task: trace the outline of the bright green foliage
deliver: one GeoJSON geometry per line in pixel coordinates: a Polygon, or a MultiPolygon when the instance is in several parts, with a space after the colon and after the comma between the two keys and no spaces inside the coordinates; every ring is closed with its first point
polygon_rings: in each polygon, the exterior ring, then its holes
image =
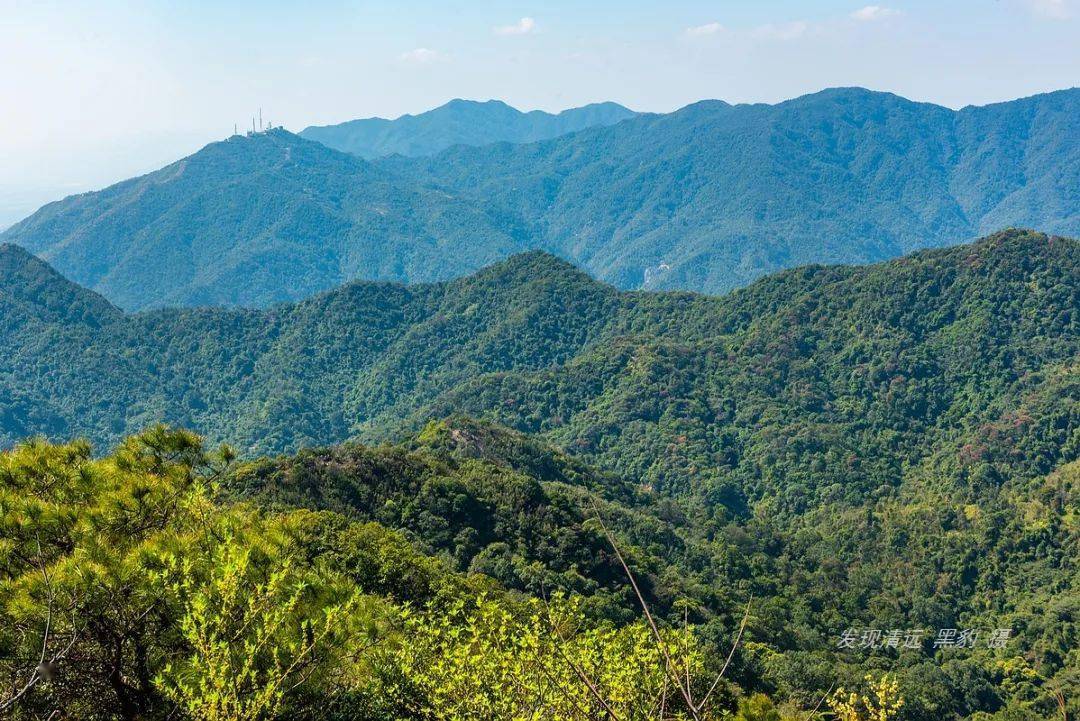
{"type": "Polygon", "coordinates": [[[0,630],[0,672],[8,689],[34,681],[15,707],[17,719],[59,707],[81,719],[107,710],[106,718],[156,718],[174,705],[196,721],[250,721],[272,717],[289,691],[310,680],[325,650],[350,640],[370,615],[343,577],[310,566],[297,567],[293,518],[265,519],[245,508],[223,509],[212,502],[211,489],[229,455],[206,456],[196,435],[159,428],[128,440],[112,455],[95,461],[84,443],[57,447],[34,440],[0,457],[0,630]],[[37,668],[40,657],[56,660],[46,679],[37,668]]]}
{"type": "MultiPolygon", "coordinates": [[[[632,721],[686,718],[659,647],[643,621],[624,628],[586,629],[576,605],[557,599],[549,606],[534,600],[515,610],[482,597],[471,603],[457,602],[435,613],[402,613],[401,644],[378,658],[380,694],[385,699],[405,699],[401,706],[387,709],[387,718],[416,718],[461,721],[481,718],[496,721],[538,721],[549,718],[574,719],[600,719],[612,717],[632,721]]],[[[693,639],[678,632],[666,638],[672,662],[681,673],[704,682],[701,656],[693,639]]]]}
{"type": "Polygon", "coordinates": [[[165,665],[155,681],[166,697],[194,721],[258,721],[276,716],[287,692],[302,684],[318,666],[326,648],[340,648],[347,638],[348,616],[356,609],[356,598],[339,605],[325,606],[326,598],[308,599],[325,581],[308,579],[313,574],[297,572],[289,562],[268,566],[253,546],[227,534],[208,557],[200,560],[210,578],[200,578],[192,560],[174,561],[165,572],[167,592],[177,597],[181,611],[179,630],[191,653],[189,659],[165,665]]]}
{"type": "MultiPolygon", "coordinates": [[[[623,720],[681,717],[672,668],[699,692],[705,689],[706,656],[694,628],[663,632],[670,667],[647,626],[599,624],[585,616],[579,599],[529,600],[459,577],[409,549],[400,537],[373,524],[355,524],[333,514],[302,511],[267,517],[249,508],[216,504],[211,493],[229,453],[211,459],[192,434],[158,428],[126,441],[113,455],[93,460],[85,443],[58,447],[34,440],[0,456],[0,518],[3,524],[0,589],[0,674],[4,681],[3,709],[19,721],[46,717],[60,709],[78,719],[233,721],[336,717],[355,719],[597,719],[614,709],[623,720]]],[[[728,699],[726,685],[714,702],[728,699]]]]}
{"type": "Polygon", "coordinates": [[[7,686],[32,677],[39,657],[62,656],[56,665],[57,683],[35,685],[23,707],[57,704],[76,716],[92,716],[89,710],[106,697],[125,718],[146,713],[160,701],[153,683],[154,673],[178,641],[175,608],[164,599],[158,574],[175,558],[202,551],[206,525],[216,523],[204,487],[221,470],[202,451],[200,440],[192,434],[159,428],[126,441],[111,457],[93,461],[86,443],[57,446],[32,441],[0,457],[0,611],[5,663],[0,670],[7,686]]]}
{"type": "Polygon", "coordinates": [[[899,717],[899,713],[905,702],[899,690],[899,686],[895,679],[886,675],[876,679],[871,675],[867,675],[864,680],[868,690],[863,694],[849,692],[842,688],[836,689],[826,701],[838,721],[893,721],[899,717]]]}
{"type": "Polygon", "coordinates": [[[762,694],[754,694],[740,701],[737,714],[733,721],[786,721],[768,697],[762,694]]]}

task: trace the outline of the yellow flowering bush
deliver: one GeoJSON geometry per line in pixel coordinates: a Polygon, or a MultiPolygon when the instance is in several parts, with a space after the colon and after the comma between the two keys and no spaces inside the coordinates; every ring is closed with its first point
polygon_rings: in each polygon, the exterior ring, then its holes
{"type": "Polygon", "coordinates": [[[829,707],[838,721],[891,721],[897,718],[904,701],[899,689],[899,685],[894,676],[886,674],[876,679],[869,673],[864,679],[868,689],[867,693],[861,694],[847,691],[842,687],[833,692],[827,700],[829,707]]]}

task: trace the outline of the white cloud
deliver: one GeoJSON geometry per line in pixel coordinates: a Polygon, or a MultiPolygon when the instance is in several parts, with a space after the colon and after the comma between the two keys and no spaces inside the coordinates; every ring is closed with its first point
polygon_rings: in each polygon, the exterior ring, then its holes
{"type": "Polygon", "coordinates": [[[530,17],[522,17],[516,24],[503,26],[498,26],[492,29],[496,35],[521,35],[528,34],[534,31],[536,26],[535,20],[530,17]]]}
{"type": "Polygon", "coordinates": [[[685,30],[685,34],[688,36],[697,37],[714,35],[724,30],[724,26],[717,22],[711,22],[698,26],[690,27],[685,30]]]}
{"type": "Polygon", "coordinates": [[[1028,4],[1032,11],[1037,15],[1044,18],[1060,20],[1068,19],[1072,17],[1072,11],[1069,0],[1028,0],[1028,4]]]}
{"type": "Polygon", "coordinates": [[[411,64],[419,65],[431,63],[443,59],[443,55],[435,50],[421,47],[401,54],[398,58],[402,61],[411,64]]]}
{"type": "Polygon", "coordinates": [[[809,28],[809,23],[800,20],[777,24],[769,23],[758,27],[753,31],[752,36],[759,39],[782,40],[792,40],[797,39],[805,35],[809,28]]]}
{"type": "Polygon", "coordinates": [[[899,14],[897,10],[876,5],[869,5],[851,13],[851,18],[860,21],[868,22],[880,20],[895,16],[899,14]]]}

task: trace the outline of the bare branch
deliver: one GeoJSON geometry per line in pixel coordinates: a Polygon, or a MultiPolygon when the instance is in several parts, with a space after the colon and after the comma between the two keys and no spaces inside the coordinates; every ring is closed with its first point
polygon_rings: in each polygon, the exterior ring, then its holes
{"type": "Polygon", "coordinates": [[[633,574],[630,570],[613,536],[602,520],[598,507],[594,499],[590,498],[596,518],[623,569],[627,576],[642,608],[643,612],[665,662],[667,671],[672,677],[693,717],[698,718],[696,707],[690,694],[689,688],[683,688],[678,669],[671,658],[655,620],[633,574]]]}
{"type": "Polygon", "coordinates": [[[819,700],[815,706],[803,719],[803,721],[809,721],[818,711],[835,687],[835,683],[829,686],[829,688],[823,696],[819,700]]]}
{"type": "Polygon", "coordinates": [[[39,667],[44,663],[47,652],[53,612],[54,594],[49,576],[43,560],[40,539],[37,539],[37,545],[39,569],[43,577],[45,585],[47,597],[47,608],[46,621],[41,652],[38,665],[39,667]]]}
{"type": "Polygon", "coordinates": [[[549,627],[558,641],[555,645],[555,649],[562,659],[568,664],[594,697],[601,705],[610,718],[614,721],[622,721],[603,697],[596,683],[591,680],[584,670],[577,665],[564,651],[562,645],[566,642],[557,626],[552,615],[551,608],[545,594],[543,598],[549,627]]]}
{"type": "Polygon", "coordinates": [[[735,652],[741,640],[749,617],[753,596],[749,598],[738,632],[723,666],[703,699],[699,708],[703,709],[722,678],[726,672],[733,658],[735,652]]]}
{"type": "Polygon", "coordinates": [[[46,618],[41,650],[37,666],[31,671],[30,676],[24,685],[7,698],[0,701],[0,712],[6,711],[10,708],[41,681],[45,678],[40,671],[45,667],[53,666],[63,659],[72,649],[77,638],[76,625],[76,617],[77,601],[72,608],[72,625],[71,636],[67,645],[51,657],[48,656],[48,649],[52,631],[55,601],[55,593],[45,564],[42,558],[40,539],[37,543],[38,557],[35,563],[43,577],[47,596],[47,605],[46,618]]]}
{"type": "Polygon", "coordinates": [[[1059,688],[1055,688],[1053,693],[1058,710],[1061,715],[1063,721],[1068,721],[1068,716],[1065,697],[1063,693],[1059,688]]]}

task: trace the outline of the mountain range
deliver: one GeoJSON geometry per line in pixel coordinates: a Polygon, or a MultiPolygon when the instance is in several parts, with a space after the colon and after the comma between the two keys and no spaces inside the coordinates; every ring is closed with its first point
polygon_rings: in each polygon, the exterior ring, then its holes
{"type": "Polygon", "coordinates": [[[815,262],[866,263],[982,235],[1012,225],[1076,235],[1080,228],[1080,88],[958,111],[853,87],[820,92],[775,105],[730,105],[717,101],[700,102],[668,115],[644,116],[604,129],[594,129],[542,143],[451,149],[432,158],[387,161],[400,174],[490,200],[534,224],[538,244],[582,265],[599,278],[626,288],[646,286],[722,292],[779,269],[815,262]]]}
{"type": "Polygon", "coordinates": [[[466,273],[527,247],[526,235],[514,219],[485,211],[480,205],[453,193],[416,186],[360,159],[276,129],[248,137],[234,136],[148,175],[51,204],[0,236],[36,252],[77,282],[97,290],[123,308],[133,310],[171,305],[263,305],[306,297],[358,277],[433,281],[466,273]]]}
{"type": "Polygon", "coordinates": [[[554,115],[459,99],[423,115],[235,135],[153,173],[49,205],[0,235],[0,679],[0,711],[16,720],[49,718],[350,720],[485,718],[790,720],[826,717],[899,721],[1051,721],[1080,712],[1080,488],[1080,239],[1080,174],[1080,88],[958,111],[855,88],[838,88],[769,106],[704,101],[667,114],[640,114],[607,102],[554,115]]]}
{"type": "Polygon", "coordinates": [[[334,125],[309,127],[300,132],[300,136],[338,150],[369,159],[398,154],[411,157],[431,155],[455,145],[479,146],[502,142],[525,143],[548,139],[587,128],[611,125],[636,115],[634,111],[612,102],[597,103],[552,114],[537,110],[524,113],[496,99],[483,102],[455,99],[442,106],[417,115],[405,115],[393,120],[378,118],[360,119],[334,125]]]}
{"type": "Polygon", "coordinates": [[[721,298],[679,293],[631,294],[601,283],[547,253],[524,253],[458,281],[410,286],[359,281],[303,302],[262,310],[198,309],[126,314],[15,246],[2,246],[0,313],[0,391],[8,395],[0,437],[5,443],[40,432],[51,437],[87,436],[102,446],[158,421],[189,427],[253,453],[277,452],[354,437],[379,438],[432,418],[463,412],[548,437],[641,482],[674,488],[723,467],[741,468],[749,447],[808,434],[803,453],[827,453],[831,461],[812,475],[814,486],[826,485],[835,471],[854,489],[861,473],[847,467],[839,450],[860,443],[863,468],[913,461],[929,449],[951,447],[956,429],[1006,422],[1002,414],[1043,415],[1075,391],[1080,294],[1080,243],[1015,230],[965,247],[928,252],[866,268],[812,266],[783,273],[721,298]]]}
{"type": "MultiPolygon", "coordinates": [[[[595,619],[628,624],[636,603],[595,515],[607,518],[657,615],[701,624],[708,648],[727,648],[744,603],[755,605],[729,681],[810,708],[837,678],[858,678],[870,668],[889,668],[903,684],[906,717],[918,721],[967,718],[1052,718],[1049,690],[1068,687],[1077,670],[1080,447],[1080,241],[1011,229],[980,240],[861,267],[811,265],[768,276],[724,296],[618,290],[542,250],[520,253],[463,278],[419,285],[358,281],[302,301],[265,309],[185,308],[126,313],[16,245],[0,245],[0,446],[31,436],[90,438],[99,451],[162,420],[233,444],[245,458],[220,477],[222,495],[256,504],[258,519],[293,508],[298,541],[312,564],[335,561],[351,582],[403,602],[425,602],[450,570],[475,601],[493,581],[522,593],[574,592],[595,619]],[[1007,650],[939,649],[848,651],[835,647],[841,629],[860,628],[1014,628],[1017,636],[1007,650]]],[[[55,448],[36,440],[1,458],[0,481],[54,495],[29,507],[74,514],[95,482],[127,494],[103,505],[125,528],[163,482],[191,475],[160,469],[164,458],[182,457],[191,440],[158,428],[125,443],[98,471],[72,462],[91,458],[83,444],[55,448]]],[[[39,513],[3,515],[16,526],[39,513]]],[[[204,524],[209,502],[192,504],[204,524]]]]}
{"type": "Polygon", "coordinates": [[[453,147],[429,157],[391,156],[371,163],[279,130],[215,144],[159,172],[49,205],[0,236],[47,259],[61,272],[128,310],[174,305],[218,304],[259,306],[306,297],[353,278],[426,282],[454,277],[525,249],[547,250],[622,288],[674,288],[719,292],[747,284],[763,274],[808,263],[869,263],[928,247],[960,242],[1015,224],[1075,236],[1080,228],[1080,88],[958,111],[859,89],[834,89],[775,105],[735,105],[709,100],[666,115],[643,115],[533,143],[453,147]]]}

